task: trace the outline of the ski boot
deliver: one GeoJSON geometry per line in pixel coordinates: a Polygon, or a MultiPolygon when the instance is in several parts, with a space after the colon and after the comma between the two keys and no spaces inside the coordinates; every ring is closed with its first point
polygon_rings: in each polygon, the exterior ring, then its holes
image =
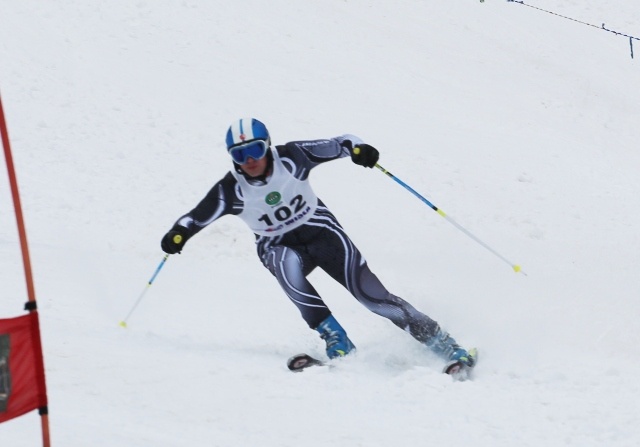
{"type": "Polygon", "coordinates": [[[325,340],[326,344],[326,350],[327,356],[331,359],[345,356],[355,349],[355,347],[348,337],[346,332],[332,315],[331,315],[321,322],[315,330],[319,332],[321,338],[325,340]]]}
{"type": "Polygon", "coordinates": [[[435,335],[425,343],[434,353],[446,360],[449,364],[460,363],[467,367],[472,368],[475,364],[475,359],[468,351],[463,348],[447,333],[438,328],[438,329],[435,335]]]}

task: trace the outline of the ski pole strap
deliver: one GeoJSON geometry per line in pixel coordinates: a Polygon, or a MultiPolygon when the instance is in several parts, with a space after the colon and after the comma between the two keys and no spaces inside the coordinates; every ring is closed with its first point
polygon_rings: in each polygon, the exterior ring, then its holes
{"type": "Polygon", "coordinates": [[[381,170],[385,174],[410,192],[433,210],[443,217],[451,224],[464,233],[469,237],[482,246],[511,267],[516,273],[520,272],[526,276],[526,273],[521,269],[520,265],[514,264],[469,231],[449,216],[446,213],[420,194],[407,184],[379,164],[376,164],[375,167],[381,170]]]}

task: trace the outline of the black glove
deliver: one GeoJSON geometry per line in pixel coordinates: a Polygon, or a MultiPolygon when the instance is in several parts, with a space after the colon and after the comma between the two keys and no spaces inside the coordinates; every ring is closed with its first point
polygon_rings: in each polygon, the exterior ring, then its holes
{"type": "Polygon", "coordinates": [[[180,253],[182,249],[188,238],[184,232],[175,227],[167,233],[161,240],[161,248],[165,253],[170,254],[180,253]]]}
{"type": "Polygon", "coordinates": [[[357,144],[352,150],[351,148],[351,158],[354,163],[365,167],[372,168],[375,166],[379,158],[379,151],[372,146],[368,144],[357,144]]]}

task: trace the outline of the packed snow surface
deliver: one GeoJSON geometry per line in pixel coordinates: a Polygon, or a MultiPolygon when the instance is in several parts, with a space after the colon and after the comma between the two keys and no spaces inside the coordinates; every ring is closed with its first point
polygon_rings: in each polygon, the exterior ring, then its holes
{"type": "MultiPolygon", "coordinates": [[[[346,0],[130,1],[0,0],[0,83],[29,239],[42,329],[53,445],[66,447],[355,446],[471,445],[476,446],[640,446],[639,404],[640,226],[640,60],[630,58],[630,39],[597,28],[602,25],[622,33],[640,35],[640,9],[636,0],[530,0],[532,5],[560,15],[501,0],[451,2],[346,0]],[[389,321],[370,313],[320,270],[309,276],[358,347],[357,354],[337,362],[337,366],[292,374],[285,367],[286,358],[301,351],[323,358],[323,342],[308,327],[255,255],[253,236],[240,219],[226,216],[192,238],[181,254],[170,257],[150,288],[146,284],[163,257],[158,241],[180,215],[190,210],[231,167],[223,140],[230,122],[251,115],[268,124],[274,144],[354,133],[381,150],[380,164],[425,196],[444,212],[527,274],[518,273],[378,170],[364,169],[345,159],[319,166],[310,176],[316,192],[333,211],[387,287],[436,320],[464,345],[480,347],[481,359],[473,380],[457,384],[441,372],[442,362],[389,321]],[[125,330],[118,325],[146,289],[125,330]]],[[[0,180],[0,318],[22,315],[26,289],[8,180],[0,180]]],[[[0,425],[1,447],[39,446],[41,434],[37,411],[0,425]]]]}

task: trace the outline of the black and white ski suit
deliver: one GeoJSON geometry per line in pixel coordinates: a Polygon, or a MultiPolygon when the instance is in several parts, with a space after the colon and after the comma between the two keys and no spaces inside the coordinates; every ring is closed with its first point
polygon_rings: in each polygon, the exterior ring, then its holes
{"type": "Polygon", "coordinates": [[[355,145],[362,141],[350,134],[330,139],[292,142],[271,149],[270,160],[271,174],[262,181],[245,177],[239,169],[230,172],[214,186],[197,206],[179,219],[174,226],[189,238],[222,216],[230,214],[243,218],[256,235],[257,252],[262,262],[276,278],[289,299],[295,304],[309,327],[314,329],[332,313],[306,276],[318,266],[341,284],[361,303],[371,311],[385,317],[423,343],[429,341],[439,328],[436,322],[399,297],[391,294],[371,271],[362,255],[330,211],[315,195],[308,182],[309,172],[318,164],[350,156],[348,139],[355,145]]]}

